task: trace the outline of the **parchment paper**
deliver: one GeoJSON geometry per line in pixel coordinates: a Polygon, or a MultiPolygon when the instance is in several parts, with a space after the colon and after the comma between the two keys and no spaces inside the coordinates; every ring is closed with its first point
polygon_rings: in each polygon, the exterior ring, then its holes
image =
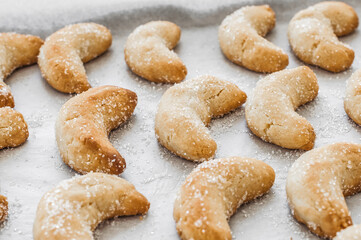
{"type": "MultiPolygon", "coordinates": [[[[153,20],[171,20],[182,28],[181,41],[175,49],[188,68],[187,79],[203,74],[210,74],[235,83],[248,94],[263,75],[252,72],[233,64],[222,55],[217,38],[217,28],[225,16],[244,5],[265,3],[266,1],[200,1],[184,0],[175,2],[155,1],[105,1],[73,0],[51,1],[40,0],[32,1],[9,1],[0,2],[0,32],[12,31],[39,35],[44,38],[65,25],[77,22],[93,21],[104,25],[111,29],[114,41],[108,52],[86,65],[87,73],[92,86],[111,84],[131,89],[138,94],[139,102],[134,115],[129,122],[111,133],[110,140],[126,160],[127,168],[121,176],[135,185],[138,190],[146,196],[151,203],[151,207],[146,217],[123,217],[107,221],[99,226],[95,232],[96,239],[178,239],[172,214],[175,195],[185,178],[197,164],[174,156],[157,143],[153,129],[156,107],[163,93],[170,85],[158,85],[139,78],[129,71],[124,61],[123,49],[127,35],[138,25],[153,20]]],[[[77,174],[62,162],[57,149],[54,133],[54,125],[59,109],[71,96],[52,89],[41,76],[38,65],[16,70],[6,81],[11,86],[15,99],[16,109],[24,115],[29,126],[30,136],[25,144],[17,148],[0,150],[0,193],[7,196],[10,204],[9,218],[0,228],[0,239],[32,239],[32,226],[38,202],[42,195],[62,181],[77,174]]],[[[230,224],[235,239],[318,239],[308,229],[294,220],[291,215],[286,201],[285,184],[288,169],[303,152],[288,150],[266,143],[252,135],[246,124],[243,107],[234,112],[211,122],[210,130],[219,146],[215,157],[244,156],[260,159],[271,165],[276,170],[276,181],[270,193],[241,207],[231,219],[230,224]]],[[[317,136],[315,147],[340,141],[361,142],[361,129],[348,118],[343,109],[345,82],[352,72],[361,67],[360,59],[361,49],[360,33],[357,31],[341,40],[351,45],[357,55],[351,69],[336,75],[312,66],[320,83],[320,91],[316,100],[300,108],[298,112],[309,120],[314,127],[317,136]]],[[[316,1],[289,1],[267,1],[278,15],[276,28],[266,37],[288,52],[290,59],[289,69],[303,64],[291,52],[287,38],[287,25],[293,14],[316,1]]],[[[361,194],[346,199],[355,224],[361,222],[361,194]]],[[[361,5],[356,1],[348,1],[361,16],[361,5]]]]}

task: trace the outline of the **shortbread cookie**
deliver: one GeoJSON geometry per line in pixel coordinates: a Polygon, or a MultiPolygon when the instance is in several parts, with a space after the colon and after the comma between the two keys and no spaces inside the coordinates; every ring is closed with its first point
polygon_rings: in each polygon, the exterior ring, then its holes
{"type": "Polygon", "coordinates": [[[0,149],[19,146],[25,142],[29,136],[28,127],[24,119],[22,114],[11,108],[7,107],[2,107],[4,108],[0,108],[0,149]]]}
{"type": "Polygon", "coordinates": [[[103,86],[94,88],[72,98],[63,105],[59,113],[56,125],[56,138],[60,154],[64,162],[72,168],[80,173],[95,172],[101,172],[113,174],[120,174],[124,169],[126,165],[124,159],[109,141],[108,136],[110,131],[118,127],[128,119],[132,114],[137,104],[137,95],[133,92],[129,90],[114,86],[103,86]]]}
{"type": "Polygon", "coordinates": [[[15,69],[23,66],[32,64],[36,63],[38,54],[40,48],[44,41],[38,37],[30,35],[25,35],[13,33],[0,33],[0,107],[8,106],[9,107],[14,107],[14,100],[9,87],[4,83],[4,79],[10,75],[15,69]]]}
{"type": "Polygon", "coordinates": [[[298,107],[313,100],[318,95],[318,83],[315,75],[310,68],[303,66],[292,69],[289,69],[277,72],[270,75],[259,81],[253,91],[252,95],[247,101],[245,110],[245,115],[248,126],[252,132],[263,140],[280,146],[285,148],[294,149],[299,149],[308,150],[313,148],[315,138],[315,134],[312,126],[307,120],[295,112],[298,107]]]}
{"type": "Polygon", "coordinates": [[[355,72],[352,75],[346,84],[346,95],[344,101],[344,108],[349,117],[359,125],[361,125],[361,69],[360,69],[355,72]]]}
{"type": "Polygon", "coordinates": [[[231,231],[227,221],[236,211],[240,205],[264,194],[269,191],[273,184],[275,179],[275,172],[270,166],[263,162],[252,158],[232,157],[208,161],[201,164],[194,170],[190,174],[181,188],[174,205],[174,216],[178,233],[183,240],[189,240],[193,239],[202,240],[232,240],[231,231]]]}
{"type": "Polygon", "coordinates": [[[176,46],[180,39],[181,31],[179,27],[174,23],[166,21],[152,21],[136,28],[129,36],[126,43],[124,51],[125,56],[125,60],[130,69],[136,74],[150,81],[160,83],[177,83],[183,80],[187,73],[187,69],[179,57],[171,50],[176,46]]]}
{"type": "Polygon", "coordinates": [[[89,173],[89,174],[63,181],[57,186],[45,194],[40,201],[37,209],[36,216],[33,228],[33,234],[34,240],[56,239],[67,240],[94,240],[92,232],[100,222],[118,216],[125,216],[141,214],[146,214],[149,208],[150,204],[144,196],[137,191],[133,185],[125,180],[115,176],[101,173],[89,173]]]}
{"type": "Polygon", "coordinates": [[[361,181],[361,145],[350,143],[336,143],[315,149],[304,154],[298,159],[295,162],[289,171],[287,179],[286,191],[290,207],[295,218],[300,222],[306,224],[312,232],[322,237],[329,238],[335,237],[337,232],[353,224],[344,197],[352,195],[360,191],[361,181]]]}
{"type": "Polygon", "coordinates": [[[66,93],[80,93],[87,90],[91,87],[88,81],[83,63],[88,62],[106,51],[111,46],[112,40],[112,36],[109,30],[105,27],[101,25],[93,23],[80,23],[78,24],[70,25],[63,28],[54,33],[46,39],[44,45],[41,47],[38,62],[40,68],[43,76],[51,86],[59,91],[66,93]]]}
{"type": "Polygon", "coordinates": [[[226,57],[231,61],[241,66],[243,66],[253,71],[260,72],[274,72],[284,69],[288,64],[288,55],[283,50],[264,38],[264,36],[274,28],[276,20],[274,11],[267,5],[263,5],[259,6],[249,6],[243,7],[225,18],[219,28],[218,36],[221,49],[226,57]]]}
{"type": "Polygon", "coordinates": [[[207,127],[206,127],[212,118],[226,114],[242,105],[246,100],[247,95],[234,84],[230,82],[222,80],[212,76],[205,75],[183,82],[168,89],[161,98],[156,115],[155,122],[155,133],[160,143],[173,153],[185,159],[201,162],[213,157],[217,148],[217,144],[212,138],[207,127]]]}
{"type": "Polygon", "coordinates": [[[288,34],[289,41],[294,52],[298,58],[308,64],[315,65],[332,72],[339,72],[348,68],[352,65],[354,58],[354,52],[351,47],[339,41],[337,37],[346,35],[354,31],[358,25],[358,16],[352,7],[343,2],[322,2],[301,11],[296,14],[289,23],[288,34]]]}
{"type": "Polygon", "coordinates": [[[361,225],[355,225],[348,227],[345,229],[338,232],[335,238],[332,239],[335,240],[360,240],[361,238],[361,225]]]}
{"type": "Polygon", "coordinates": [[[0,196],[0,223],[4,221],[6,218],[8,214],[8,205],[7,198],[5,196],[1,195],[0,196]]]}

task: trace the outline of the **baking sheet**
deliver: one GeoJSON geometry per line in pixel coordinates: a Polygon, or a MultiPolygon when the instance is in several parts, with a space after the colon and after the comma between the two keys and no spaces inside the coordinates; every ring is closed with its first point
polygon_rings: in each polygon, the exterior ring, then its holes
{"type": "MultiPolygon", "coordinates": [[[[111,133],[110,140],[126,160],[127,168],[121,176],[135,185],[138,190],[146,196],[151,203],[151,208],[143,220],[139,216],[118,218],[104,222],[95,231],[95,239],[178,239],[172,214],[174,200],[177,192],[185,178],[197,164],[174,156],[157,143],[153,130],[156,107],[162,95],[171,85],[154,84],[139,78],[129,71],[124,61],[123,49],[127,35],[138,25],[153,20],[171,20],[182,28],[181,41],[175,49],[188,68],[187,79],[204,74],[210,74],[235,83],[248,94],[263,75],[252,72],[231,63],[222,55],[217,38],[217,28],[225,16],[244,5],[265,3],[266,1],[198,1],[184,0],[173,3],[161,1],[84,1],[63,0],[52,3],[42,0],[22,1],[0,1],[0,31],[13,31],[39,35],[44,38],[65,25],[77,22],[93,21],[107,26],[113,33],[113,44],[105,54],[86,65],[87,73],[92,86],[111,84],[131,89],[138,94],[139,101],[133,116],[126,124],[111,133]]],[[[17,148],[0,150],[0,193],[7,196],[10,204],[9,218],[0,228],[0,239],[32,239],[32,226],[38,202],[43,194],[55,186],[62,180],[70,178],[77,174],[62,162],[57,149],[54,131],[54,125],[59,108],[72,96],[55,91],[41,77],[38,66],[34,65],[15,72],[5,81],[11,86],[17,110],[23,114],[29,126],[30,136],[25,144],[17,148]]],[[[271,165],[276,171],[275,184],[268,194],[239,208],[238,212],[231,218],[230,225],[235,239],[318,239],[292,218],[286,201],[285,182],[289,167],[301,155],[303,151],[287,150],[264,142],[250,133],[244,117],[244,106],[225,117],[213,120],[210,126],[212,135],[218,144],[216,157],[245,156],[260,159],[271,165]]],[[[336,75],[312,66],[319,80],[320,90],[316,100],[300,108],[298,112],[309,120],[314,127],[317,136],[315,147],[340,141],[361,142],[361,129],[348,118],[343,109],[345,81],[360,66],[361,45],[359,30],[341,40],[353,46],[356,56],[352,68],[336,75]]],[[[266,37],[287,52],[290,58],[289,69],[303,64],[291,53],[287,38],[287,25],[293,14],[316,1],[267,1],[277,14],[276,28],[266,37]]],[[[361,223],[361,193],[347,199],[354,223],[361,223]]],[[[356,8],[361,16],[361,7],[356,0],[347,2],[356,8]]]]}

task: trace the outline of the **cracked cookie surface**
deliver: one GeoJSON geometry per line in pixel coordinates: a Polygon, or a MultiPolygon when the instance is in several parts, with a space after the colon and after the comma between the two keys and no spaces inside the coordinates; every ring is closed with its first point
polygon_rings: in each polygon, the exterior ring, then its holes
{"type": "Polygon", "coordinates": [[[224,115],[237,108],[245,102],[247,97],[245,93],[238,88],[235,84],[208,75],[204,75],[178,84],[168,89],[163,95],[158,106],[155,122],[155,131],[159,142],[170,151],[179,156],[186,159],[196,161],[204,161],[214,156],[217,146],[216,142],[212,138],[207,127],[206,127],[212,118],[224,115]]]}
{"type": "Polygon", "coordinates": [[[253,91],[246,104],[245,115],[248,126],[252,132],[263,140],[267,142],[273,143],[282,147],[292,149],[301,149],[308,150],[313,148],[315,138],[315,134],[312,126],[307,120],[295,112],[298,107],[313,100],[317,96],[318,90],[318,85],[316,76],[310,68],[302,66],[292,69],[283,70],[272,74],[259,81],[253,91]]]}
{"type": "Polygon", "coordinates": [[[351,47],[339,41],[337,37],[343,36],[351,33],[358,27],[358,17],[354,9],[350,6],[341,2],[329,1],[331,2],[321,2],[297,13],[292,19],[289,24],[288,31],[288,38],[293,51],[297,57],[305,63],[315,65],[332,72],[339,72],[348,68],[352,65],[354,58],[354,52],[351,47]]]}
{"type": "Polygon", "coordinates": [[[56,139],[60,154],[64,162],[72,168],[80,173],[95,172],[103,172],[113,174],[120,174],[125,168],[126,163],[124,159],[109,141],[108,136],[111,130],[115,129],[130,118],[137,104],[137,95],[133,92],[129,90],[114,86],[100,86],[89,90],[72,98],[63,105],[58,115],[56,123],[56,139]]]}

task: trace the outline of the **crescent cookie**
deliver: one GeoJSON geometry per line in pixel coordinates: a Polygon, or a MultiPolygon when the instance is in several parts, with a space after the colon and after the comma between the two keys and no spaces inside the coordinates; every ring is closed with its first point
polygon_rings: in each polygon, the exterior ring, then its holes
{"type": "Polygon", "coordinates": [[[111,46],[112,40],[112,36],[109,30],[105,27],[101,25],[93,23],[80,23],[78,24],[70,25],[63,28],[54,33],[46,39],[44,44],[41,48],[38,58],[38,63],[43,76],[51,86],[61,92],[68,93],[80,93],[86,91],[91,87],[88,81],[83,63],[88,62],[106,51],[111,46]]]}
{"type": "Polygon", "coordinates": [[[245,115],[248,126],[252,132],[263,140],[280,146],[285,148],[309,150],[313,148],[315,138],[315,134],[312,125],[304,118],[295,112],[298,107],[313,100],[317,95],[319,89],[316,76],[310,68],[302,66],[292,69],[283,70],[272,74],[259,81],[253,91],[253,93],[246,103],[245,115]]]}
{"type": "Polygon", "coordinates": [[[260,196],[269,191],[273,184],[275,179],[275,172],[270,166],[263,162],[252,158],[231,157],[209,161],[202,163],[194,170],[189,175],[182,186],[174,204],[174,209],[173,213],[176,223],[176,227],[181,239],[186,240],[196,239],[199,240],[217,240],[219,239],[228,240],[232,239],[231,231],[227,221],[236,211],[239,206],[260,196]]]}
{"type": "Polygon", "coordinates": [[[129,90],[114,86],[102,86],[91,89],[68,100],[62,107],[59,113],[56,123],[56,138],[60,154],[64,162],[72,168],[80,173],[95,172],[102,172],[112,174],[121,174],[125,168],[126,164],[124,159],[109,141],[108,136],[110,131],[118,127],[129,119],[133,112],[137,104],[137,95],[133,92],[129,90]]]}
{"type": "Polygon", "coordinates": [[[162,83],[177,83],[183,80],[187,73],[187,69],[181,60],[172,49],[176,46],[180,39],[181,31],[177,25],[171,22],[165,21],[152,21],[138,27],[128,36],[124,50],[125,60],[131,71],[143,78],[153,82],[162,83]]]}
{"type": "Polygon", "coordinates": [[[43,43],[43,40],[36,36],[19,34],[13,33],[0,33],[0,107],[14,107],[14,100],[11,92],[9,87],[4,83],[5,78],[9,76],[15,69],[23,66],[32,64],[36,63],[38,54],[40,48],[43,43]]]}
{"type": "Polygon", "coordinates": [[[8,214],[8,205],[7,198],[5,196],[1,195],[0,196],[0,223],[4,221],[6,218],[8,214]]]}
{"type": "Polygon", "coordinates": [[[260,72],[274,72],[284,69],[288,64],[288,55],[283,50],[264,38],[264,36],[274,28],[276,20],[274,11],[267,5],[262,5],[260,6],[249,6],[243,7],[225,18],[219,28],[218,35],[220,46],[225,56],[234,63],[247,68],[253,71],[260,72]]]}
{"type": "Polygon", "coordinates": [[[9,107],[0,108],[0,149],[19,146],[25,142],[29,136],[28,127],[24,119],[22,114],[9,107]]]}
{"type": "Polygon", "coordinates": [[[334,238],[337,232],[353,224],[346,204],[345,197],[352,195],[360,191],[361,181],[361,145],[350,143],[336,143],[317,148],[307,152],[297,159],[289,171],[287,176],[286,191],[290,207],[295,218],[300,222],[306,224],[311,231],[321,237],[328,238],[334,238]]]}
{"type": "Polygon", "coordinates": [[[344,101],[344,108],[349,117],[359,125],[361,125],[361,108],[360,110],[361,102],[361,69],[360,69],[355,72],[352,75],[346,84],[346,95],[344,101]]]}
{"type": "Polygon", "coordinates": [[[63,181],[57,186],[45,194],[39,202],[33,227],[33,234],[34,240],[56,239],[67,240],[90,240],[94,239],[92,231],[96,228],[99,223],[107,219],[113,218],[117,216],[125,216],[141,214],[146,214],[149,208],[150,204],[144,196],[136,190],[134,186],[125,180],[115,176],[101,173],[89,173],[89,174],[63,181]]]}
{"type": "Polygon", "coordinates": [[[347,45],[339,41],[337,37],[346,35],[354,31],[358,26],[358,16],[352,7],[342,2],[322,2],[308,8],[297,13],[292,19],[289,24],[288,31],[288,37],[292,48],[297,57],[305,63],[315,65],[332,72],[339,72],[348,68],[352,65],[354,58],[354,51],[347,45]]]}
{"type": "Polygon", "coordinates": [[[155,121],[155,132],[158,140],[162,145],[175,154],[186,159],[201,162],[213,157],[217,148],[217,144],[212,138],[207,127],[211,119],[226,114],[242,105],[246,101],[247,95],[234,84],[208,75],[204,75],[178,84],[168,89],[161,98],[157,111],[155,121]]]}

